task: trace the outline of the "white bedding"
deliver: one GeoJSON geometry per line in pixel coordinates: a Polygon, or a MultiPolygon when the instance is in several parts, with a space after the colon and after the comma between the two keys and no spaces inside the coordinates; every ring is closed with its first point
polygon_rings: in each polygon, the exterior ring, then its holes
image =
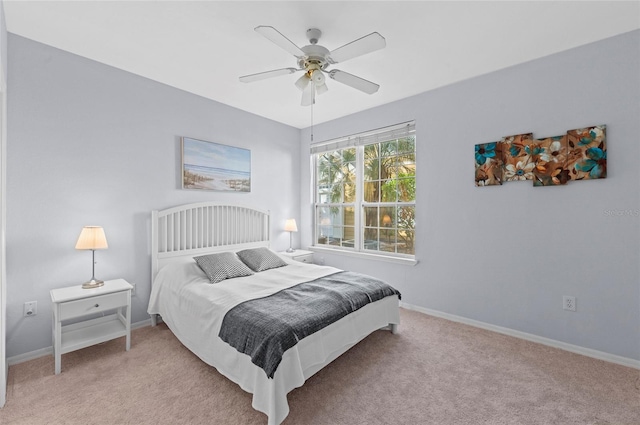
{"type": "Polygon", "coordinates": [[[158,273],[154,281],[148,309],[149,314],[160,314],[167,325],[181,342],[205,362],[236,383],[244,390],[253,394],[252,407],[268,415],[268,425],[279,425],[289,413],[286,395],[327,364],[376,329],[399,322],[398,297],[392,296],[368,305],[302,340],[294,347],[286,351],[273,379],[268,379],[264,371],[252,363],[249,356],[239,352],[218,337],[221,324],[226,312],[239,303],[251,299],[267,296],[286,288],[340,271],[332,267],[305,264],[281,257],[290,265],[257,273],[251,276],[229,279],[212,285],[192,258],[181,259],[166,265],[158,273]]]}

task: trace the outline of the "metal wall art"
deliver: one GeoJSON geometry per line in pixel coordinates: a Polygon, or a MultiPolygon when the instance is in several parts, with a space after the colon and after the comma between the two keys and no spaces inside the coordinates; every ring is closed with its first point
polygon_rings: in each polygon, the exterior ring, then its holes
{"type": "Polygon", "coordinates": [[[504,182],[523,180],[532,180],[534,186],[550,186],[563,185],[570,181],[605,178],[607,169],[606,134],[606,125],[601,125],[571,130],[564,135],[535,140],[532,133],[504,137],[499,141],[475,145],[475,186],[500,185],[504,182]]]}

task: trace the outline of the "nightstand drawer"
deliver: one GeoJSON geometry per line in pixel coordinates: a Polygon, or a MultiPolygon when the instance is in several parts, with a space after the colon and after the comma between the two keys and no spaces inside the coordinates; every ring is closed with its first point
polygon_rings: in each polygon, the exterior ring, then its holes
{"type": "Polygon", "coordinates": [[[72,301],[65,302],[59,304],[59,320],[63,320],[91,314],[126,306],[128,305],[128,291],[123,291],[72,301]]]}
{"type": "Polygon", "coordinates": [[[307,255],[303,255],[295,256],[292,258],[296,261],[297,261],[305,263],[313,263],[313,254],[305,254],[307,255]]]}

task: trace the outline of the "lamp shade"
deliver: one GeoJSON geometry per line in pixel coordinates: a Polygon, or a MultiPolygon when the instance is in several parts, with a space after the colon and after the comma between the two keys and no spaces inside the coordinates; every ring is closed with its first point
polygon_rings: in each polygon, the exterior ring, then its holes
{"type": "Polygon", "coordinates": [[[88,250],[107,249],[108,246],[105,234],[103,228],[100,226],[85,226],[82,230],[77,242],[75,248],[79,250],[88,250]]]}
{"type": "Polygon", "coordinates": [[[284,230],[290,232],[296,232],[298,231],[295,219],[287,219],[286,221],[284,230]]]}

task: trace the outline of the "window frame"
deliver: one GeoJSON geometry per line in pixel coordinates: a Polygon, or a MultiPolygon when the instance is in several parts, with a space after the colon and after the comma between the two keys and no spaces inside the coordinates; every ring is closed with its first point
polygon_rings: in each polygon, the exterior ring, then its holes
{"type": "MultiPolygon", "coordinates": [[[[379,211],[383,208],[396,208],[393,231],[398,231],[397,208],[408,207],[413,208],[415,221],[416,198],[415,193],[413,201],[402,201],[397,198],[391,202],[382,200],[382,194],[378,195],[378,202],[364,201],[365,163],[365,149],[368,145],[401,139],[412,136],[414,140],[412,153],[414,158],[414,168],[416,164],[417,147],[415,129],[415,122],[411,121],[363,133],[311,145],[310,151],[312,174],[312,209],[313,237],[311,249],[315,251],[323,251],[327,252],[394,262],[413,265],[417,263],[415,252],[415,237],[416,227],[414,221],[413,230],[413,254],[387,251],[380,249],[380,234],[377,235],[377,249],[366,249],[363,242],[365,235],[366,228],[375,229],[379,232],[383,229],[379,211]],[[322,154],[340,151],[340,157],[344,158],[342,150],[355,148],[355,199],[351,202],[345,202],[343,190],[341,202],[328,202],[320,203],[320,186],[318,180],[319,161],[322,154]],[[322,208],[353,208],[354,220],[353,228],[354,242],[352,247],[344,246],[344,238],[340,238],[340,245],[321,244],[317,242],[322,234],[320,219],[322,208]],[[364,224],[365,208],[378,208],[378,214],[375,228],[364,224]]],[[[397,232],[393,243],[397,244],[397,232]]],[[[413,178],[415,183],[416,174],[413,178]]],[[[343,229],[345,225],[341,223],[343,229]]]]}

